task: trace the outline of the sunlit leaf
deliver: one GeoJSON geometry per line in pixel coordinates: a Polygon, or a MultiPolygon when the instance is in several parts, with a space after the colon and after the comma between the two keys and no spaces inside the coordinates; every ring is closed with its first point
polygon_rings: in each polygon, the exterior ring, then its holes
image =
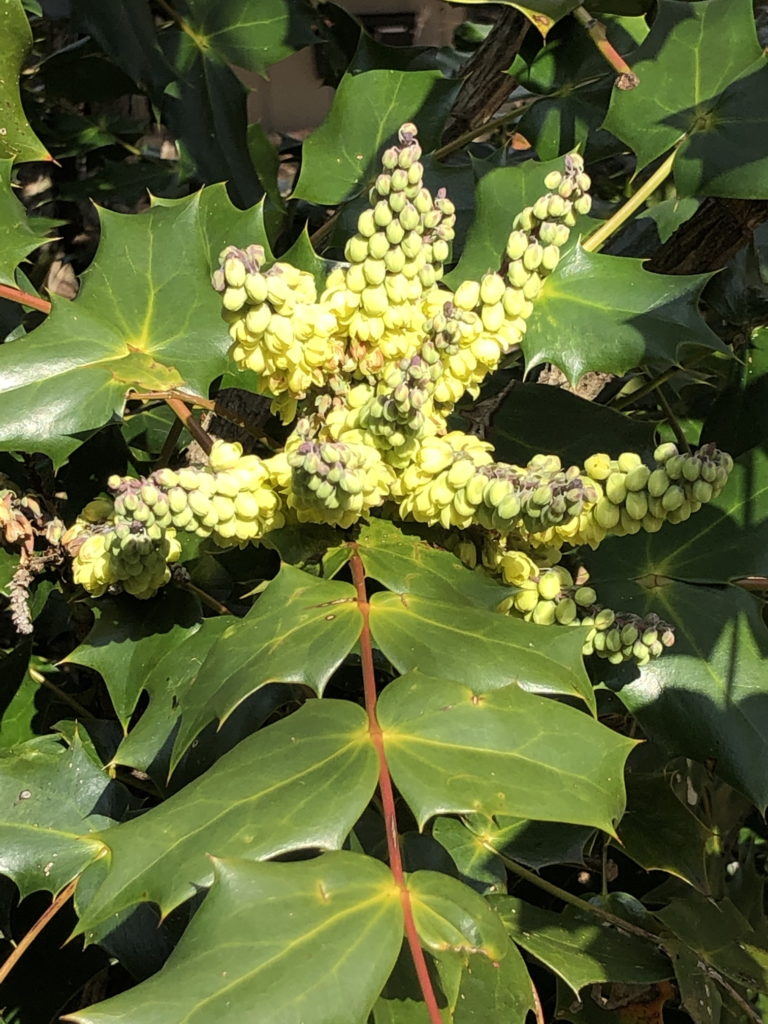
{"type": "Polygon", "coordinates": [[[0,803],[3,809],[0,819],[0,872],[15,880],[23,896],[41,888],[55,893],[78,874],[87,864],[104,853],[104,845],[93,833],[111,824],[110,818],[123,809],[124,803],[120,789],[88,757],[78,738],[69,750],[54,736],[48,734],[0,752],[0,803]]]}
{"type": "Polygon", "coordinates": [[[220,1024],[242,1024],[245,1020],[301,1021],[305,1024],[358,1024],[365,1020],[396,959],[402,939],[401,899],[387,868],[379,862],[355,853],[338,852],[300,863],[253,863],[229,859],[215,861],[216,883],[162,971],[134,989],[66,1017],[81,1024],[104,1024],[130,1018],[131,1024],[167,1024],[171,1021],[215,1020],[220,1024]]]}
{"type": "Polygon", "coordinates": [[[184,703],[182,724],[174,749],[174,762],[178,759],[201,728],[213,719],[224,720],[238,704],[260,687],[271,682],[302,683],[321,695],[329,678],[357,641],[362,624],[353,587],[347,583],[319,579],[285,564],[245,618],[231,622],[198,669],[196,686],[190,689],[184,703]]]}
{"type": "MultiPolygon", "coordinates": [[[[23,206],[10,190],[12,159],[0,159],[0,284],[15,286],[15,269],[31,252],[42,244],[44,240],[34,218],[27,217],[23,206]]],[[[44,228],[49,227],[46,221],[44,228]]]]}
{"type": "MultiPolygon", "coordinates": [[[[574,0],[532,0],[527,4],[520,3],[515,0],[499,0],[504,4],[515,8],[525,15],[544,37],[558,20],[564,17],[580,5],[574,0]]],[[[466,0],[470,3],[481,3],[483,0],[466,0]]]]}
{"type": "Polygon", "coordinates": [[[23,109],[19,92],[19,83],[22,66],[33,42],[30,27],[21,0],[3,0],[0,10],[3,44],[0,48],[0,161],[9,158],[13,161],[51,160],[50,154],[31,129],[23,109]]]}
{"type": "Polygon", "coordinates": [[[434,547],[417,535],[406,534],[394,524],[386,520],[372,519],[361,531],[357,544],[367,575],[381,583],[393,592],[415,594],[444,601],[468,602],[474,606],[494,610],[510,590],[490,578],[480,570],[476,572],[469,570],[452,554],[434,547]]]}
{"type": "Polygon", "coordinates": [[[80,908],[80,928],[86,932],[116,913],[145,900],[157,903],[164,914],[212,881],[213,870],[209,855],[263,859],[292,850],[306,848],[338,849],[370,798],[377,778],[377,759],[367,736],[365,713],[352,702],[311,701],[292,715],[248,737],[199,778],[145,814],[99,834],[100,845],[108,851],[103,863],[92,868],[87,901],[80,908]]]}
{"type": "Polygon", "coordinates": [[[608,730],[588,715],[554,701],[528,693],[514,685],[489,691],[477,690],[468,685],[411,672],[386,687],[379,701],[379,716],[392,777],[421,826],[438,813],[477,813],[493,816],[497,814],[592,825],[612,831],[624,808],[623,764],[634,743],[608,730]]]}
{"type": "Polygon", "coordinates": [[[464,603],[446,601],[411,593],[378,593],[371,600],[371,628],[375,641],[383,653],[401,673],[415,668],[427,673],[434,671],[435,653],[439,651],[452,677],[484,693],[514,683],[528,690],[543,693],[562,693],[580,697],[592,708],[595,698],[582,661],[583,630],[539,626],[464,603]]]}
{"type": "Polygon", "coordinates": [[[96,258],[86,274],[81,292],[75,301],[58,300],[46,321],[17,345],[0,348],[0,447],[44,451],[59,461],[77,446],[77,435],[101,426],[122,413],[126,392],[186,386],[199,393],[206,393],[210,380],[224,369],[228,336],[219,315],[219,298],[210,286],[210,267],[200,234],[200,193],[168,206],[156,206],[139,217],[100,210],[101,238],[96,258]]]}
{"type": "Polygon", "coordinates": [[[480,953],[490,960],[497,961],[503,957],[506,944],[506,932],[502,922],[483,897],[462,882],[440,872],[432,871],[417,871],[408,876],[407,881],[415,923],[422,945],[438,958],[447,953],[480,953]]]}
{"type": "Polygon", "coordinates": [[[524,336],[523,348],[529,368],[544,362],[554,362],[574,384],[588,370],[622,374],[633,366],[649,364],[665,367],[678,362],[693,349],[727,350],[698,312],[698,296],[710,275],[656,275],[644,270],[640,260],[588,252],[577,246],[564,255],[554,272],[547,277],[524,336]]]}
{"type": "Polygon", "coordinates": [[[614,90],[604,127],[634,149],[640,169],[684,139],[675,162],[675,180],[681,193],[761,198],[768,164],[760,140],[768,121],[761,99],[768,81],[768,70],[756,35],[751,0],[738,0],[724,5],[720,0],[704,0],[691,6],[675,0],[661,0],[649,35],[636,53],[633,68],[640,81],[635,90],[614,90]]]}
{"type": "Polygon", "coordinates": [[[426,152],[438,144],[442,126],[457,90],[459,83],[447,79],[438,71],[417,71],[373,70],[354,75],[345,75],[337,89],[331,109],[324,123],[312,133],[304,145],[300,175],[293,197],[325,205],[335,204],[347,198],[375,175],[381,149],[392,142],[402,122],[417,123],[421,146],[426,152]]]}

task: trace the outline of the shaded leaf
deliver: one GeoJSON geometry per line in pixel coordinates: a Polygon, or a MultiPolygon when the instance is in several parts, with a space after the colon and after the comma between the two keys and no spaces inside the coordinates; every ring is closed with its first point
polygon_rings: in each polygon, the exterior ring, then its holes
{"type": "Polygon", "coordinates": [[[412,672],[386,687],[379,700],[378,713],[393,779],[421,826],[438,813],[479,813],[490,816],[498,814],[593,825],[610,832],[624,809],[623,763],[634,743],[608,730],[586,714],[511,685],[482,693],[459,683],[412,672]]]}
{"type": "MultiPolygon", "coordinates": [[[[713,442],[736,457],[757,445],[764,444],[768,439],[768,326],[760,326],[752,332],[749,346],[743,363],[734,364],[739,378],[720,393],[704,422],[701,434],[702,443],[713,442]]],[[[759,459],[759,454],[755,452],[753,459],[759,459]]]]}
{"type": "Polygon", "coordinates": [[[768,676],[765,669],[768,656],[768,635],[753,597],[738,588],[716,589],[669,582],[639,595],[636,604],[630,599],[620,604],[630,610],[653,609],[676,627],[676,645],[642,669],[606,671],[606,681],[649,736],[672,754],[679,754],[711,765],[719,776],[763,809],[768,802],[768,779],[763,767],[768,757],[768,676]]]}
{"type": "Polygon", "coordinates": [[[78,737],[68,750],[55,736],[47,735],[0,752],[0,872],[15,880],[23,896],[38,889],[57,892],[88,864],[104,852],[104,844],[92,833],[111,824],[110,818],[122,808],[121,789],[91,762],[78,737]]]}
{"type": "Polygon", "coordinates": [[[0,49],[0,114],[3,129],[0,133],[0,160],[24,161],[51,160],[50,154],[32,130],[23,109],[19,92],[21,69],[33,43],[31,30],[21,0],[3,0],[0,13],[3,25],[3,45],[0,49]]]}
{"type": "Polygon", "coordinates": [[[19,344],[0,348],[1,447],[45,452],[60,461],[78,445],[75,435],[101,426],[122,413],[127,389],[152,390],[186,385],[199,393],[205,393],[212,378],[222,371],[228,339],[225,326],[219,317],[219,299],[210,287],[208,259],[200,237],[199,194],[166,206],[157,206],[139,216],[100,210],[101,238],[96,258],[87,272],[79,297],[73,301],[57,300],[48,319],[19,344]]]}
{"type": "Polygon", "coordinates": [[[558,693],[577,696],[593,708],[594,696],[582,661],[583,629],[544,627],[470,605],[444,601],[411,593],[378,593],[371,600],[371,628],[374,639],[381,651],[401,673],[414,668],[429,673],[435,666],[435,651],[450,667],[451,675],[482,693],[513,684],[540,693],[558,693]]]}
{"type": "Polygon", "coordinates": [[[174,764],[204,725],[213,720],[224,721],[237,705],[260,687],[271,682],[301,683],[321,695],[328,680],[355,644],[362,625],[353,587],[346,583],[320,579],[284,564],[278,574],[244,619],[231,621],[198,670],[196,685],[187,693],[181,727],[174,748],[174,764]]]}
{"type": "Polygon", "coordinates": [[[11,169],[13,161],[9,159],[0,159],[0,226],[2,230],[0,234],[0,284],[16,286],[14,270],[31,252],[44,242],[40,228],[48,229],[50,222],[36,223],[34,218],[28,218],[23,204],[14,196],[11,187],[11,169]]]}
{"type": "Polygon", "coordinates": [[[446,551],[433,547],[421,537],[404,533],[398,525],[382,519],[372,519],[361,530],[357,545],[367,574],[395,593],[415,594],[444,601],[468,602],[474,606],[493,611],[510,591],[480,571],[471,571],[455,556],[446,551]]]}
{"type": "Polygon", "coordinates": [[[738,984],[764,993],[768,991],[768,950],[759,947],[760,937],[728,899],[717,902],[692,889],[684,899],[674,899],[662,910],[656,912],[656,916],[666,928],[690,946],[700,958],[738,984]]]}
{"type": "Polygon", "coordinates": [[[476,835],[461,821],[448,817],[437,817],[432,826],[432,835],[447,851],[465,881],[483,894],[506,892],[506,869],[501,858],[486,847],[480,837],[476,835]]]}
{"type": "Polygon", "coordinates": [[[494,444],[496,460],[525,465],[536,453],[557,454],[565,464],[583,464],[585,459],[596,452],[606,452],[615,457],[625,451],[652,451],[654,446],[654,432],[651,424],[633,420],[604,406],[582,398],[558,387],[531,383],[516,383],[495,413],[488,439],[494,444]]]}
{"type": "Polygon", "coordinates": [[[563,913],[553,913],[511,896],[494,896],[489,900],[502,919],[512,940],[548,967],[577,994],[585,985],[609,981],[642,984],[663,980],[673,976],[670,962],[654,946],[642,940],[605,927],[598,918],[568,910],[563,913]]]}
{"type": "Polygon", "coordinates": [[[129,1018],[133,1024],[167,1024],[171,1020],[215,1020],[221,1024],[242,1024],[244,1020],[301,1021],[305,1024],[358,1024],[366,1018],[396,959],[402,939],[402,913],[399,894],[385,865],[356,853],[338,852],[300,863],[252,863],[231,859],[215,861],[216,883],[165,966],[158,973],[135,989],[67,1017],[82,1024],[101,1024],[129,1018]],[[297,985],[296,964],[301,964],[301,983],[297,985]]]}
{"type": "Polygon", "coordinates": [[[0,749],[13,747],[33,738],[36,734],[32,726],[33,720],[37,712],[36,703],[39,685],[31,679],[28,671],[31,649],[30,642],[21,642],[12,650],[6,654],[0,653],[0,678],[3,682],[2,696],[0,696],[0,749]]]}
{"type": "Polygon", "coordinates": [[[691,949],[680,943],[678,950],[674,950],[672,960],[682,1008],[686,1010],[695,1024],[721,1024],[722,998],[716,982],[707,974],[701,970],[699,956],[691,949]]]}
{"type": "Polygon", "coordinates": [[[100,844],[109,851],[104,861],[91,870],[90,898],[80,909],[80,930],[87,932],[119,911],[144,901],[156,902],[164,915],[212,881],[213,869],[209,855],[262,859],[302,848],[338,849],[369,800],[377,781],[377,756],[368,739],[364,712],[351,702],[311,701],[292,715],[248,737],[199,778],[145,814],[99,834],[100,844]]]}
{"type": "Polygon", "coordinates": [[[627,776],[627,809],[618,828],[623,852],[646,870],[661,870],[677,876],[704,892],[709,891],[706,869],[706,845],[713,835],[699,820],[673,793],[668,779],[662,775],[648,775],[629,772],[627,776]]]}
{"type": "Polygon", "coordinates": [[[656,275],[644,270],[641,260],[591,253],[578,246],[566,253],[553,273],[547,277],[524,336],[523,346],[528,368],[544,362],[554,362],[574,384],[588,370],[621,374],[642,363],[666,367],[681,360],[687,350],[702,348],[723,351],[728,350],[700,316],[697,305],[700,292],[710,275],[656,275]]]}
{"type": "Polygon", "coordinates": [[[484,1024],[490,1020],[514,1024],[523,1024],[527,1019],[528,1011],[533,1008],[531,980],[522,957],[515,946],[507,939],[500,960],[495,962],[482,955],[475,954],[468,957],[459,978],[452,1020],[452,1024],[484,1024]]]}
{"type": "Polygon", "coordinates": [[[477,844],[483,847],[489,855],[493,851],[536,869],[552,864],[568,863],[579,864],[584,863],[584,849],[594,830],[587,827],[556,822],[513,818],[505,815],[496,815],[492,821],[472,814],[464,819],[474,835],[477,844]]]}
{"type": "Polygon", "coordinates": [[[768,119],[759,98],[765,91],[768,73],[756,35],[751,0],[738,0],[726,5],[717,0],[704,0],[691,6],[672,0],[661,0],[649,35],[636,54],[633,66],[640,83],[634,90],[614,90],[604,127],[630,146],[636,153],[640,170],[684,138],[675,163],[675,179],[681,193],[751,197],[763,196],[767,163],[760,139],[768,119]]]}
{"type": "Polygon", "coordinates": [[[200,629],[202,622],[199,601],[190,594],[171,588],[165,588],[151,601],[140,603],[129,598],[101,600],[94,608],[95,622],[85,640],[63,661],[91,667],[102,675],[119,721],[126,730],[142,690],[147,688],[147,677],[157,670],[164,658],[169,657],[175,669],[184,672],[194,663],[187,653],[188,640],[200,629]],[[181,645],[185,648],[184,659],[179,658],[181,645]]]}
{"type": "Polygon", "coordinates": [[[354,75],[345,74],[336,92],[331,110],[323,123],[312,133],[304,144],[301,171],[292,197],[324,205],[334,205],[349,197],[375,175],[381,149],[391,142],[402,122],[415,122],[419,128],[421,148],[426,152],[438,145],[443,124],[459,86],[458,82],[445,79],[439,71],[373,70],[354,75]]]}

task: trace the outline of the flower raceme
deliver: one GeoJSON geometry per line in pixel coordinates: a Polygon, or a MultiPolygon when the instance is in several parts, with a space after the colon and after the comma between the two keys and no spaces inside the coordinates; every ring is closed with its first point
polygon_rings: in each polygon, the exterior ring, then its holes
{"type": "Polygon", "coordinates": [[[481,383],[519,348],[538,296],[558,262],[578,217],[590,210],[590,180],[577,153],[565,156],[563,168],[544,177],[545,194],[516,215],[496,267],[450,291],[442,282],[455,234],[455,208],[442,189],[434,195],[425,186],[416,126],[405,123],[388,149],[340,263],[319,288],[312,275],[281,260],[269,262],[262,246],[225,247],[213,279],[232,341],[230,353],[238,367],[254,372],[275,413],[292,428],[282,451],[267,458],[243,454],[240,445],[214,441],[208,465],[158,470],[145,478],[110,478],[113,501],[90,504],[68,533],[76,581],[96,597],[115,584],[142,599],[151,596],[169,577],[168,563],[180,557],[176,531],[188,531],[222,546],[251,544],[286,524],[312,522],[347,528],[376,510],[450,531],[446,545],[471,565],[481,564],[518,590],[499,609],[537,623],[589,626],[584,653],[644,663],[674,641],[672,627],[651,615],[644,619],[603,609],[580,569],[573,574],[559,562],[582,545],[597,546],[607,534],[624,535],[682,522],[723,489],[733,462],[711,444],[687,454],[666,443],[657,448],[648,464],[636,453],[592,455],[582,467],[562,465],[556,455],[538,454],[523,467],[494,461],[492,444],[448,427],[448,418],[462,395],[477,396],[481,383]],[[485,537],[479,558],[475,536],[485,537]]]}

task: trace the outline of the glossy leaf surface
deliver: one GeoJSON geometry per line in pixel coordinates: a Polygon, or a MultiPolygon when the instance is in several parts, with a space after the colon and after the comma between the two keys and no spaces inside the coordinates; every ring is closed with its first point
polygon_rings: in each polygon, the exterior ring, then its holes
{"type": "Polygon", "coordinates": [[[306,1024],[360,1024],[372,1006],[395,961],[403,935],[400,897],[384,864],[358,854],[341,851],[300,863],[254,863],[230,859],[214,861],[217,881],[163,970],[139,987],[67,1017],[82,1024],[110,1024],[129,1016],[132,1024],[167,1024],[171,1020],[205,1024],[213,1019],[222,1024],[239,1024],[248,1019],[302,1021],[306,1024]],[[297,985],[296,964],[301,963],[301,983],[297,985]]]}
{"type": "Polygon", "coordinates": [[[488,691],[476,690],[467,685],[412,672],[386,687],[379,704],[379,716],[393,779],[421,826],[437,813],[501,814],[598,826],[611,833],[624,808],[623,763],[634,743],[606,729],[585,713],[524,691],[515,685],[488,691]]]}
{"type": "Polygon", "coordinates": [[[0,134],[0,160],[9,159],[17,161],[51,160],[46,148],[32,130],[23,109],[19,92],[19,83],[22,66],[32,45],[32,34],[21,0],[1,0],[0,5],[0,22],[3,27],[3,45],[0,49],[0,120],[3,130],[0,134]]]}
{"type": "Polygon", "coordinates": [[[300,848],[338,848],[372,795],[377,775],[376,755],[367,738],[365,714],[351,702],[311,701],[289,717],[254,734],[218,760],[214,767],[157,807],[98,836],[109,852],[104,863],[95,867],[95,877],[102,882],[81,909],[81,928],[87,931],[117,912],[147,899],[158,904],[164,914],[211,881],[213,870],[209,855],[262,859],[300,848]]]}

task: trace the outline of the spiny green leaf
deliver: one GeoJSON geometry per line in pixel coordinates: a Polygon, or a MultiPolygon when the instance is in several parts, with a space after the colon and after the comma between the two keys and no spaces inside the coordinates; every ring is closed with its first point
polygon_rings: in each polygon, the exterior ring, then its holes
{"type": "Polygon", "coordinates": [[[301,23],[298,11],[292,11],[287,0],[261,0],[257,8],[250,0],[187,0],[188,16],[187,24],[194,35],[194,41],[206,58],[214,53],[227,62],[249,70],[264,73],[269,66],[288,56],[301,45],[313,42],[314,38],[309,29],[309,22],[301,23]]]}
{"type": "Polygon", "coordinates": [[[506,925],[509,935],[518,945],[544,964],[557,975],[577,994],[586,985],[601,982],[618,982],[643,985],[672,977],[670,962],[653,946],[642,940],[604,927],[599,918],[569,911],[557,914],[510,896],[494,896],[489,900],[506,925]]]}
{"type": "Polygon", "coordinates": [[[635,90],[614,90],[604,126],[635,151],[640,169],[684,139],[675,162],[675,179],[682,194],[726,195],[757,198],[763,196],[767,161],[760,141],[768,120],[759,96],[764,95],[768,72],[756,34],[751,0],[704,0],[693,5],[674,0],[662,0],[650,33],[636,54],[633,68],[640,82],[635,90]]]}
{"type": "Polygon", "coordinates": [[[87,864],[104,853],[104,845],[93,833],[113,823],[107,818],[122,803],[120,790],[88,757],[79,739],[68,750],[56,736],[46,735],[0,752],[0,805],[4,808],[0,820],[0,873],[7,875],[16,882],[23,896],[40,888],[55,893],[82,871],[87,864]]]}
{"type": "Polygon", "coordinates": [[[493,611],[511,590],[492,580],[481,571],[471,571],[449,552],[433,547],[419,536],[406,534],[394,524],[385,520],[373,519],[361,529],[357,544],[367,574],[395,593],[408,593],[443,601],[468,602],[473,606],[493,611]]]}
{"type": "Polygon", "coordinates": [[[172,588],[163,590],[149,602],[138,602],[129,598],[102,600],[94,609],[96,620],[87,637],[64,661],[90,667],[102,675],[120,723],[126,729],[148,677],[165,657],[170,655],[176,668],[186,668],[190,661],[185,649],[189,638],[199,630],[202,624],[199,601],[190,595],[172,588]],[[179,658],[179,649],[185,646],[184,660],[179,658]]]}
{"type": "Polygon", "coordinates": [[[526,689],[541,693],[558,693],[577,696],[593,708],[594,696],[582,660],[583,628],[543,627],[481,608],[410,593],[378,593],[371,600],[371,627],[375,643],[401,673],[415,668],[429,673],[435,667],[435,652],[439,652],[454,678],[484,692],[515,683],[526,689]]]}
{"type": "Polygon", "coordinates": [[[483,894],[506,892],[506,869],[501,858],[486,848],[480,838],[470,831],[462,821],[448,817],[437,817],[432,826],[432,837],[444,847],[465,880],[483,894]]]}
{"type": "Polygon", "coordinates": [[[267,260],[273,259],[265,219],[264,200],[246,210],[241,210],[234,206],[228,194],[224,182],[203,189],[200,194],[200,212],[202,233],[204,237],[208,261],[211,267],[217,267],[220,252],[229,244],[244,248],[251,244],[263,245],[267,260]]]}
{"type": "Polygon", "coordinates": [[[115,913],[144,901],[156,902],[164,915],[213,879],[209,855],[263,859],[300,848],[338,849],[371,797],[377,779],[377,758],[367,736],[365,712],[349,701],[310,701],[295,713],[245,739],[204,774],[148,813],[98,834],[99,844],[109,852],[102,863],[91,869],[90,897],[80,909],[80,930],[87,932],[115,913]]]}
{"type": "MultiPolygon", "coordinates": [[[[701,434],[702,443],[713,442],[735,457],[758,445],[768,442],[768,326],[759,326],[751,333],[750,344],[743,361],[734,365],[738,375],[719,395],[704,421],[701,434]]],[[[768,267],[764,277],[768,282],[768,267]]]]}
{"type": "Polygon", "coordinates": [[[228,859],[215,861],[216,883],[165,966],[157,974],[134,989],[67,1017],[81,1024],[103,1024],[130,1019],[131,1024],[169,1024],[170,1020],[192,1024],[242,1024],[246,1020],[298,1022],[305,1024],[359,1024],[365,1020],[396,959],[402,939],[401,899],[387,868],[379,862],[355,853],[338,852],[300,863],[254,863],[228,859]]]}
{"type": "Polygon", "coordinates": [[[640,594],[636,604],[629,600],[616,604],[617,592],[606,591],[612,606],[642,612],[653,609],[676,627],[676,645],[641,669],[606,669],[604,678],[650,737],[670,752],[712,764],[715,773],[763,809],[768,803],[768,779],[763,767],[768,757],[768,635],[753,597],[739,588],[709,588],[669,582],[640,594]]]}
{"type": "Polygon", "coordinates": [[[467,815],[464,819],[474,838],[476,846],[485,849],[488,855],[493,855],[493,851],[536,869],[553,864],[563,863],[584,864],[584,849],[594,830],[588,827],[543,821],[522,819],[498,814],[492,820],[478,815],[467,815]]]}
{"type": "Polygon", "coordinates": [[[421,826],[438,813],[478,813],[494,817],[498,814],[592,825],[612,832],[624,809],[623,763],[634,743],[602,726],[589,716],[557,702],[528,693],[514,685],[488,691],[412,671],[386,687],[379,701],[378,714],[393,779],[421,826]]]}
{"type": "Polygon", "coordinates": [[[694,349],[728,350],[699,314],[697,306],[700,293],[710,274],[667,276],[652,274],[643,269],[641,260],[591,253],[577,246],[565,254],[553,273],[547,277],[524,336],[523,348],[529,368],[544,362],[554,362],[573,383],[589,370],[621,374],[642,363],[666,367],[679,361],[685,352],[694,349]]]}
{"type": "Polygon", "coordinates": [[[8,158],[14,161],[52,160],[46,148],[33,132],[22,107],[19,89],[21,69],[33,42],[30,28],[21,0],[0,0],[0,23],[2,27],[3,44],[0,48],[0,160],[8,158]]]}
{"type": "MultiPolygon", "coordinates": [[[[525,4],[511,0],[499,0],[504,4],[515,8],[526,16],[544,37],[558,20],[566,16],[578,6],[577,0],[533,0],[525,4]]],[[[484,0],[465,0],[469,3],[482,3],[484,0]]],[[[453,0],[454,3],[460,0],[453,0]]]]}
{"type": "Polygon", "coordinates": [[[210,269],[200,230],[200,194],[166,206],[157,205],[139,217],[100,210],[101,239],[96,258],[86,274],[80,295],[73,301],[56,300],[48,320],[18,344],[0,348],[0,448],[48,452],[59,462],[77,446],[76,435],[100,427],[122,413],[126,391],[163,389],[183,385],[205,394],[211,380],[224,369],[228,334],[219,314],[219,299],[210,286],[210,269]]]}
{"type": "Polygon", "coordinates": [[[310,135],[303,148],[301,172],[293,196],[323,205],[333,205],[349,197],[375,175],[381,149],[392,140],[401,124],[408,121],[416,123],[420,131],[419,140],[425,153],[438,144],[443,124],[458,88],[458,82],[445,79],[439,71],[417,71],[375,70],[353,75],[346,74],[338,87],[331,110],[323,124],[310,135]]]}
{"type": "Polygon", "coordinates": [[[615,457],[624,451],[651,452],[654,447],[654,430],[651,424],[633,420],[602,405],[579,397],[561,388],[536,383],[514,383],[509,394],[495,412],[488,438],[494,445],[496,460],[525,465],[537,453],[557,454],[565,464],[583,464],[584,460],[597,452],[606,452],[615,457]]]}
{"type": "Polygon", "coordinates": [[[506,933],[502,922],[483,897],[461,881],[436,871],[421,870],[409,875],[407,881],[415,924],[421,944],[437,957],[453,953],[480,953],[491,961],[498,961],[503,957],[506,945],[506,933]]]}
{"type": "Polygon", "coordinates": [[[362,625],[353,587],[346,583],[319,579],[290,566],[282,565],[280,572],[244,619],[231,622],[199,668],[195,687],[190,689],[183,711],[182,723],[174,748],[174,765],[202,727],[214,719],[225,720],[238,704],[260,687],[270,682],[291,682],[306,685],[320,695],[331,675],[355,644],[362,625]]]}
{"type": "Polygon", "coordinates": [[[764,993],[768,992],[768,950],[762,947],[761,936],[753,930],[748,921],[727,898],[717,902],[691,889],[685,897],[672,899],[668,905],[655,914],[668,930],[681,939],[704,961],[739,985],[764,993]]]}
{"type": "Polygon", "coordinates": [[[640,774],[629,772],[627,776],[627,809],[618,829],[623,852],[646,870],[661,870],[677,876],[704,892],[710,892],[706,873],[705,848],[713,835],[673,793],[668,778],[662,775],[640,774]]]}
{"type": "MultiPolygon", "coordinates": [[[[9,159],[0,159],[0,284],[15,286],[15,269],[31,252],[42,244],[44,240],[34,218],[28,218],[23,205],[14,196],[11,189],[11,170],[13,161],[9,159]]],[[[50,224],[46,221],[43,225],[47,231],[50,224]]]]}
{"type": "MultiPolygon", "coordinates": [[[[533,1005],[531,980],[525,962],[514,944],[507,939],[499,961],[492,961],[480,954],[472,954],[461,964],[452,965],[455,971],[460,967],[452,1008],[451,1024],[478,1024],[482,1021],[502,1021],[506,1024],[524,1024],[533,1005]]],[[[440,963],[441,974],[445,985],[447,972],[445,958],[440,963]]]]}
{"type": "Polygon", "coordinates": [[[32,726],[37,712],[36,702],[40,685],[29,676],[29,664],[32,644],[27,640],[21,642],[12,650],[6,654],[0,653],[0,677],[3,681],[3,696],[0,708],[0,749],[12,748],[37,736],[32,726]]]}

